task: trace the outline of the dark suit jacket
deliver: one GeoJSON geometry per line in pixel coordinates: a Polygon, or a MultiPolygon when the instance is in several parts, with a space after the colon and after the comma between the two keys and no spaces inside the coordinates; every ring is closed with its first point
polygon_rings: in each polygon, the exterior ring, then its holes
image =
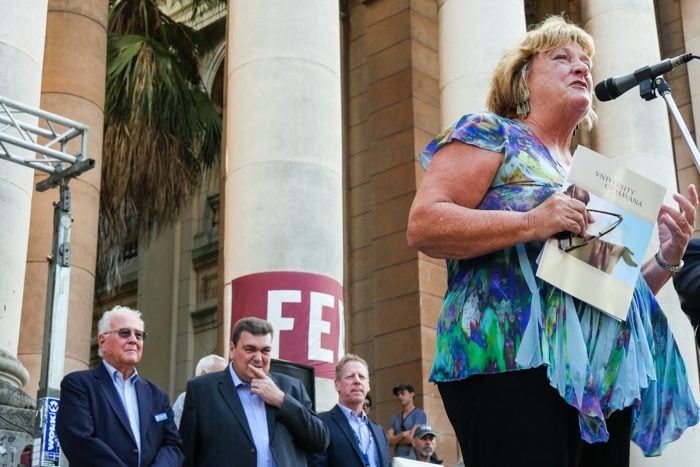
{"type": "MultiPolygon", "coordinates": [[[[250,428],[243,408],[229,371],[230,366],[224,370],[193,379],[188,382],[180,428],[185,454],[185,466],[202,466],[206,467],[232,465],[239,467],[255,467],[257,456],[250,428]]],[[[266,404],[267,423],[272,454],[279,467],[306,466],[306,451],[315,452],[323,451],[329,443],[329,431],[322,421],[312,412],[310,399],[300,380],[282,374],[270,373],[270,377],[286,395],[281,409],[266,404]]]]}
{"type": "MultiPolygon", "coordinates": [[[[105,366],[101,362],[96,368],[72,373],[64,377],[61,384],[61,396],[56,426],[61,448],[72,465],[84,467],[126,466],[133,467],[138,466],[138,452],[125,409],[120,397],[105,366]]],[[[139,408],[141,444],[141,466],[159,466],[168,467],[180,465],[183,459],[181,440],[174,422],[167,395],[159,387],[139,376],[135,385],[139,408]]]]}
{"type": "MultiPolygon", "coordinates": [[[[308,454],[308,467],[326,466],[331,467],[363,467],[364,465],[361,452],[357,444],[356,438],[346,417],[337,404],[329,411],[318,414],[330,430],[331,440],[329,447],[325,452],[317,454],[308,454]]],[[[382,427],[369,420],[369,427],[377,450],[380,467],[390,467],[391,463],[389,447],[386,435],[382,427]]]]}

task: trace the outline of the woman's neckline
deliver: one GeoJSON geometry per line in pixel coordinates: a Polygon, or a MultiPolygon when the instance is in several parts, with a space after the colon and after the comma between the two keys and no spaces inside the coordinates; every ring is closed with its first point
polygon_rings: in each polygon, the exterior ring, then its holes
{"type": "Polygon", "coordinates": [[[551,160],[560,171],[564,175],[568,174],[569,169],[571,161],[567,164],[565,164],[552,154],[552,152],[548,146],[539,138],[530,126],[523,122],[519,120],[513,119],[507,119],[514,123],[522,129],[527,133],[545,150],[549,160],[551,160]]]}

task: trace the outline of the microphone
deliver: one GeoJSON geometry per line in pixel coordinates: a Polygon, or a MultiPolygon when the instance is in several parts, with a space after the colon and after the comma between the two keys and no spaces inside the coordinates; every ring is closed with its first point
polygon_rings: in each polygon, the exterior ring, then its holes
{"type": "Polygon", "coordinates": [[[667,73],[676,67],[686,63],[694,58],[693,53],[686,53],[673,58],[667,59],[653,65],[643,67],[630,74],[616,77],[612,77],[598,83],[595,87],[595,94],[599,101],[607,101],[615,99],[630,89],[636,86],[645,80],[654,79],[658,76],[667,73]]]}

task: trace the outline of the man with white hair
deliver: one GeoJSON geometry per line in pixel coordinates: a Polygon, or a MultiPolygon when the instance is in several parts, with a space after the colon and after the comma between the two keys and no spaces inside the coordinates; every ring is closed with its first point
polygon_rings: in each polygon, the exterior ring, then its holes
{"type": "MultiPolygon", "coordinates": [[[[195,377],[205,375],[214,372],[222,371],[226,368],[228,363],[227,360],[220,356],[215,354],[211,354],[201,358],[196,366],[195,373],[195,377]]],[[[172,408],[174,415],[174,420],[177,427],[179,428],[186,394],[186,391],[180,394],[174,403],[172,408]]]]}
{"type": "Polygon", "coordinates": [[[99,355],[104,359],[96,368],[72,373],[64,377],[61,386],[61,396],[56,426],[61,447],[71,464],[83,467],[100,466],[177,466],[183,462],[182,442],[174,422],[168,396],[156,385],[139,376],[136,367],[141,358],[146,334],[140,312],[126,307],[118,306],[104,313],[98,324],[99,355]]]}

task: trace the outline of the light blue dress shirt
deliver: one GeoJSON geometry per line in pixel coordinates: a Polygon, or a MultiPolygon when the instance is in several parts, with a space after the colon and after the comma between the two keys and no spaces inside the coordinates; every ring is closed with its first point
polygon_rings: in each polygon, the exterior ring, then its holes
{"type": "Polygon", "coordinates": [[[242,381],[233,370],[232,364],[230,364],[229,369],[233,382],[244,410],[257,452],[257,467],[277,467],[270,448],[270,439],[265,406],[265,402],[257,395],[251,394],[250,389],[250,384],[242,381]]]}
{"type": "Polygon", "coordinates": [[[103,363],[112,378],[112,381],[120,397],[125,409],[133,435],[135,439],[139,453],[139,466],[141,458],[141,445],[140,426],[138,402],[135,386],[138,376],[137,370],[134,368],[133,374],[125,380],[120,372],[104,360],[103,363]]]}
{"type": "Polygon", "coordinates": [[[342,404],[338,404],[338,406],[346,417],[355,436],[355,439],[362,454],[366,465],[373,467],[379,467],[379,462],[377,448],[370,429],[367,417],[363,411],[359,416],[352,410],[342,404]]]}

